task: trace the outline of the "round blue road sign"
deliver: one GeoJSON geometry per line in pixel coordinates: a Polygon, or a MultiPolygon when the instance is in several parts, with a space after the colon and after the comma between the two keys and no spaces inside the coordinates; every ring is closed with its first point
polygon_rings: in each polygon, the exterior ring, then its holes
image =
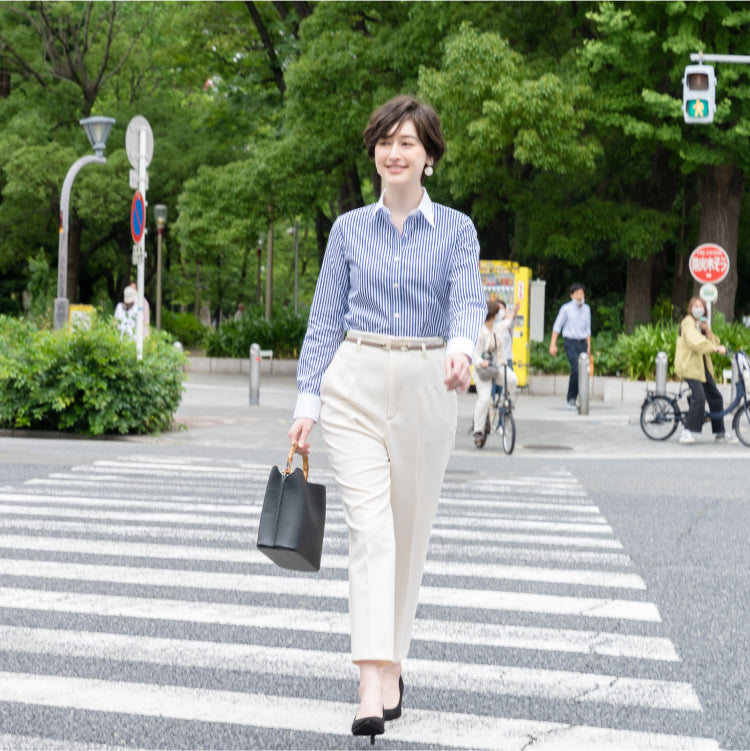
{"type": "Polygon", "coordinates": [[[131,210],[131,234],[134,242],[138,243],[142,239],[145,227],[145,204],[144,199],[140,191],[136,191],[133,200],[131,210]]]}

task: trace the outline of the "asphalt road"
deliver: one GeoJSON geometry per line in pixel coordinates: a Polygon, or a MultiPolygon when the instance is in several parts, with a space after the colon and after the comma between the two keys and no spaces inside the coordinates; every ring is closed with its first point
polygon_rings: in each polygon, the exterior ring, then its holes
{"type": "MultiPolygon", "coordinates": [[[[312,578],[275,570],[252,547],[252,534],[269,465],[283,462],[294,387],[290,378],[263,379],[260,406],[249,407],[247,381],[242,377],[193,375],[177,417],[183,428],[162,436],[108,440],[0,436],[0,748],[361,748],[368,743],[347,735],[356,700],[356,675],[349,664],[346,609],[346,535],[337,494],[316,432],[310,471],[330,488],[324,568],[312,578]]],[[[381,748],[679,748],[750,749],[750,628],[747,476],[750,449],[736,445],[657,443],[644,438],[637,423],[639,405],[591,403],[588,417],[566,411],[562,398],[519,396],[517,450],[508,458],[495,441],[477,452],[469,434],[473,395],[459,397],[459,429],[430,551],[415,637],[406,667],[405,713],[376,744],[381,748]]]]}

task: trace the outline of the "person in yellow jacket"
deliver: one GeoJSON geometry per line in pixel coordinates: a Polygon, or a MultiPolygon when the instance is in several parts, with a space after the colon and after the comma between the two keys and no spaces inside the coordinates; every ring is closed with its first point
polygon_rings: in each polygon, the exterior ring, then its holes
{"type": "MultiPolygon", "coordinates": [[[[712,333],[706,317],[705,301],[698,297],[693,297],[688,304],[688,315],[681,321],[675,355],[675,374],[687,382],[691,391],[691,400],[684,429],[680,438],[680,443],[691,444],[695,442],[694,434],[700,433],[705,422],[704,407],[707,401],[711,412],[716,413],[723,411],[723,399],[714,381],[711,354],[715,352],[725,354],[726,350],[716,335],[712,333]]],[[[723,418],[711,418],[712,428],[715,440],[731,442],[731,437],[726,434],[723,418]]]]}

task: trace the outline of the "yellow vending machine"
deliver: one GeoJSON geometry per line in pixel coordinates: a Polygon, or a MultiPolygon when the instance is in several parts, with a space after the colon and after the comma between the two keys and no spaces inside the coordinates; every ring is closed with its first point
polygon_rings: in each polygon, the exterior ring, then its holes
{"type": "Polygon", "coordinates": [[[529,380],[530,342],[529,320],[530,312],[529,294],[531,282],[531,268],[519,266],[515,261],[480,260],[479,267],[485,294],[487,300],[502,300],[506,305],[517,304],[518,308],[512,332],[514,369],[518,378],[518,384],[522,387],[527,385],[529,380]]]}

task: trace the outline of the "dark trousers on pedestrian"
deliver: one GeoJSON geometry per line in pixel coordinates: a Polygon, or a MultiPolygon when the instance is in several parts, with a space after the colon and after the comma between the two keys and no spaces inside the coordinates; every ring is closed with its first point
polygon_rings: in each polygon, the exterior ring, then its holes
{"type": "MultiPolygon", "coordinates": [[[[692,379],[685,379],[691,390],[691,401],[686,420],[686,428],[692,432],[700,433],[705,421],[704,407],[707,401],[710,412],[717,413],[723,411],[723,399],[710,372],[705,368],[705,383],[692,379]]],[[[723,417],[711,418],[712,430],[713,434],[720,434],[725,432],[723,417]]]]}
{"type": "Polygon", "coordinates": [[[578,358],[581,353],[587,352],[587,343],[586,339],[572,339],[564,338],[564,347],[565,353],[569,361],[571,370],[568,388],[567,397],[568,402],[575,402],[578,395],[578,358]]]}

